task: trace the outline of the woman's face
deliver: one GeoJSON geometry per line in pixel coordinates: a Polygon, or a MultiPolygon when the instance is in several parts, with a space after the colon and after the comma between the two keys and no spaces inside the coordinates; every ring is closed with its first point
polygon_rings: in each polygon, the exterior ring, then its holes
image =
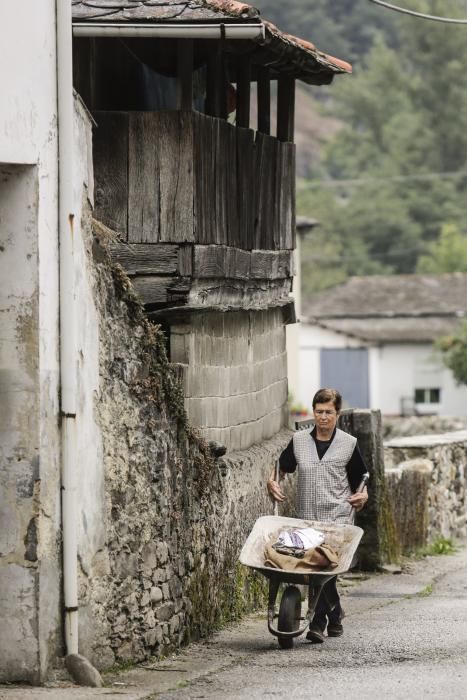
{"type": "Polygon", "coordinates": [[[316,404],[313,410],[316,426],[324,432],[333,431],[337,424],[338,414],[332,401],[329,402],[316,404]]]}

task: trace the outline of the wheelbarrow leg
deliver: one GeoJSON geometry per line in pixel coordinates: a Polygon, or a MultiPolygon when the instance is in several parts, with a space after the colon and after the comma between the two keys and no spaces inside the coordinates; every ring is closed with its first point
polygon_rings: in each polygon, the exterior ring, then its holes
{"type": "Polygon", "coordinates": [[[273,577],[269,579],[268,605],[268,624],[269,630],[273,625],[275,617],[275,605],[280,582],[278,577],[273,577]]]}

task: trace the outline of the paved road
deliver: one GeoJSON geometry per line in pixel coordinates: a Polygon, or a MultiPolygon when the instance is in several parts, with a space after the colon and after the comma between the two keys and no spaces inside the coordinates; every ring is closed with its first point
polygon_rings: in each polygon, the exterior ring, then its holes
{"type": "Polygon", "coordinates": [[[382,591],[378,606],[378,590],[356,590],[349,595],[346,602],[349,613],[346,621],[344,638],[329,639],[322,645],[312,645],[304,640],[292,651],[280,651],[260,637],[242,661],[224,670],[203,678],[178,691],[158,695],[165,700],[180,700],[184,698],[198,698],[231,700],[261,698],[321,698],[340,700],[384,698],[411,700],[429,698],[467,698],[467,569],[463,565],[460,570],[443,578],[414,597],[386,598],[387,592],[382,591]]]}
{"type": "Polygon", "coordinates": [[[145,664],[120,674],[105,676],[107,687],[100,689],[79,688],[65,681],[59,681],[41,689],[0,686],[0,700],[93,700],[102,696],[114,700],[182,700],[200,698],[208,700],[300,699],[353,700],[424,700],[428,698],[460,700],[467,697],[467,549],[455,555],[427,559],[413,564],[401,575],[378,575],[362,581],[344,581],[345,635],[341,638],[327,639],[324,645],[312,645],[301,637],[293,650],[280,650],[267,630],[264,615],[252,617],[159,663],[145,664]]]}

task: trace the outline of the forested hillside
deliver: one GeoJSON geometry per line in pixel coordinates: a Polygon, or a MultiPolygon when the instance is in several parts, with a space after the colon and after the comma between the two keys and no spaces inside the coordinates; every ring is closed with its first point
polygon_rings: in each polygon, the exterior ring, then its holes
{"type": "MultiPolygon", "coordinates": [[[[306,148],[308,122],[319,112],[319,120],[331,119],[332,129],[322,129],[318,137],[308,128],[315,141],[308,149],[316,158],[309,166],[307,155],[299,156],[300,168],[297,186],[299,213],[319,218],[321,225],[309,237],[304,247],[304,286],[307,291],[335,284],[351,274],[406,273],[417,271],[467,271],[467,26],[437,23],[396,14],[363,0],[263,0],[257,3],[265,16],[289,31],[311,40],[321,49],[354,63],[353,76],[338,76],[330,88],[310,88],[312,109],[297,114],[298,148],[306,148]]],[[[399,5],[438,15],[467,18],[467,0],[400,0],[399,5]]]]}

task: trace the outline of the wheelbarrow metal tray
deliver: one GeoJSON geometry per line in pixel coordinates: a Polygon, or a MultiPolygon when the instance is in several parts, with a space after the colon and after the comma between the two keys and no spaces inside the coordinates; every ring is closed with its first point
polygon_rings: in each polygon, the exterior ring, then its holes
{"type": "Polygon", "coordinates": [[[281,575],[288,580],[300,583],[304,576],[330,577],[347,572],[351,565],[353,557],[364,531],[359,527],[346,524],[329,523],[278,516],[262,516],[256,520],[255,524],[241,551],[239,559],[242,564],[259,571],[270,578],[271,574],[281,575]],[[312,571],[290,571],[264,566],[264,554],[265,546],[278,536],[280,532],[284,530],[308,528],[308,526],[320,531],[325,535],[325,542],[337,552],[339,559],[337,568],[312,571]]]}

